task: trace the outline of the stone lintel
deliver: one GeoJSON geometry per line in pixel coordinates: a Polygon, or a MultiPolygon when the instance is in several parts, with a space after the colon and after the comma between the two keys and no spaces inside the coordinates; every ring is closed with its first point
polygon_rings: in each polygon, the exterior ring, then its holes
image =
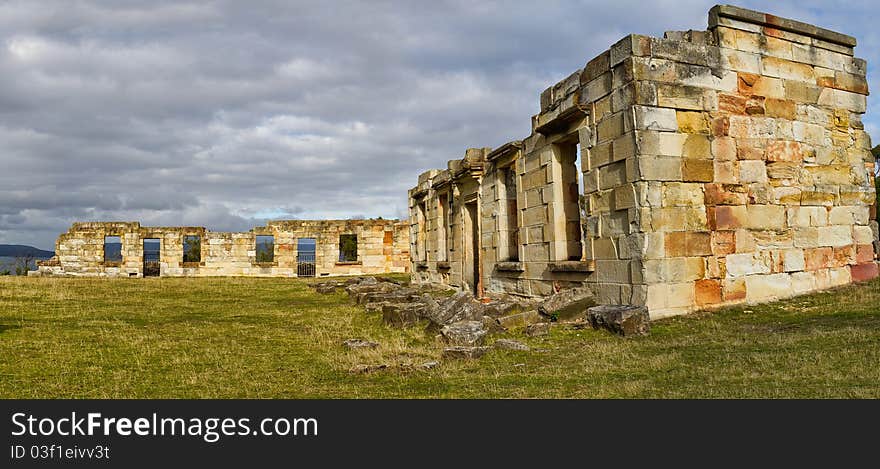
{"type": "Polygon", "coordinates": [[[516,272],[522,272],[525,270],[523,264],[520,262],[498,262],[495,264],[495,268],[497,271],[516,272]]]}
{"type": "Polygon", "coordinates": [[[730,5],[716,5],[709,11],[709,29],[722,25],[720,18],[728,18],[758,25],[762,27],[768,27],[795,33],[826,41],[847,47],[855,47],[857,42],[854,37],[798,21],[767,14],[730,5]]]}
{"type": "Polygon", "coordinates": [[[596,269],[594,261],[558,261],[550,263],[549,268],[550,272],[594,272],[596,269]]]}
{"type": "Polygon", "coordinates": [[[515,140],[504,144],[492,151],[487,155],[487,161],[493,161],[497,159],[517,152],[521,150],[523,146],[522,140],[515,140]]]}

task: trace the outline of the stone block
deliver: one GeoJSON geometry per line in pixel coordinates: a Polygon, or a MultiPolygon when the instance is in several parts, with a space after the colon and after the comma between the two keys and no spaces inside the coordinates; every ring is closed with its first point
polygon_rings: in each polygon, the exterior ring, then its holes
{"type": "Polygon", "coordinates": [[[695,287],[695,301],[697,306],[706,306],[722,302],[722,290],[720,281],[716,279],[703,279],[695,282],[694,289],[695,287]]]}
{"type": "Polygon", "coordinates": [[[860,244],[856,246],[856,263],[860,263],[859,264],[873,261],[875,258],[875,254],[873,244],[860,244]]]}
{"type": "Polygon", "coordinates": [[[771,259],[768,253],[754,252],[753,253],[731,254],[726,257],[726,269],[727,277],[737,277],[748,276],[758,274],[769,274],[771,271],[770,265],[771,259]]]}
{"type": "Polygon", "coordinates": [[[644,260],[644,267],[645,271],[644,278],[647,283],[675,283],[693,281],[704,277],[705,271],[705,263],[703,259],[698,257],[680,257],[678,258],[669,258],[657,260],[644,260]]]}
{"type": "Polygon", "coordinates": [[[721,230],[734,230],[743,227],[747,218],[747,210],[745,206],[716,206],[708,209],[713,213],[714,229],[721,230]]]}
{"type": "Polygon", "coordinates": [[[683,158],[681,171],[682,175],[681,179],[686,182],[710,182],[714,180],[715,165],[713,161],[709,159],[683,158]]]}
{"type": "Polygon", "coordinates": [[[806,104],[817,104],[822,88],[821,88],[814,84],[796,81],[784,80],[783,82],[784,95],[784,99],[793,101],[797,103],[806,104]]]}
{"type": "Polygon", "coordinates": [[[745,279],[743,278],[735,278],[731,279],[724,279],[722,282],[722,299],[726,302],[733,302],[746,299],[747,293],[745,279]]]}
{"type": "Polygon", "coordinates": [[[865,225],[868,223],[869,215],[869,207],[865,206],[850,206],[842,207],[838,206],[836,207],[832,207],[828,213],[829,217],[829,223],[833,225],[865,225]]]}
{"type": "Polygon", "coordinates": [[[829,247],[820,247],[816,248],[804,249],[805,265],[805,270],[816,270],[826,268],[832,266],[833,262],[833,250],[829,247]]]}
{"type": "Polygon", "coordinates": [[[745,160],[739,162],[739,172],[738,179],[740,183],[760,183],[767,182],[767,172],[765,162],[760,160],[745,160]]]}
{"type": "Polygon", "coordinates": [[[644,180],[651,181],[680,181],[682,178],[682,165],[681,158],[671,157],[664,157],[640,156],[638,159],[638,165],[639,173],[644,180]]]}
{"type": "Polygon", "coordinates": [[[671,257],[707,256],[712,254],[712,249],[711,236],[709,232],[702,232],[680,231],[678,232],[669,232],[665,234],[665,246],[664,250],[666,256],[671,257]]]}
{"type": "Polygon", "coordinates": [[[736,249],[735,236],[735,231],[711,231],[712,237],[711,242],[712,254],[716,256],[723,256],[734,253],[736,249]]]}
{"type": "Polygon", "coordinates": [[[717,137],[712,139],[710,149],[711,154],[716,161],[732,161],[737,159],[737,151],[736,140],[730,137],[717,137]]]}
{"type": "Polygon", "coordinates": [[[692,308],[695,304],[694,297],[694,286],[693,282],[683,282],[685,283],[668,284],[649,284],[647,288],[646,305],[648,306],[652,319],[665,316],[665,315],[659,312],[672,309],[676,310],[692,308]]]}
{"type": "Polygon", "coordinates": [[[857,113],[865,113],[867,103],[865,95],[831,88],[822,88],[816,101],[819,105],[845,109],[857,113]]]}
{"type": "Polygon", "coordinates": [[[747,139],[766,139],[775,138],[777,129],[775,119],[767,117],[755,116],[746,116],[732,115],[728,117],[729,121],[729,135],[736,138],[747,139]]]}
{"type": "Polygon", "coordinates": [[[674,132],[678,130],[678,123],[675,110],[666,108],[643,106],[634,106],[633,109],[635,120],[635,128],[638,130],[644,130],[667,131],[674,132]]]}
{"type": "Polygon", "coordinates": [[[684,111],[677,111],[676,115],[678,130],[683,133],[694,134],[709,134],[709,122],[708,115],[702,112],[684,111]]]}
{"type": "Polygon", "coordinates": [[[750,74],[761,74],[761,56],[757,54],[735,49],[722,48],[720,51],[721,65],[727,69],[750,74]]]}
{"type": "Polygon", "coordinates": [[[704,199],[703,188],[701,184],[693,183],[668,182],[663,184],[660,189],[661,195],[661,203],[663,207],[676,206],[693,206],[702,204],[704,199]]]}
{"type": "Polygon", "coordinates": [[[818,227],[818,240],[819,246],[824,246],[839,247],[853,244],[852,231],[852,227],[845,225],[834,225],[830,226],[818,227]]]}
{"type": "Polygon", "coordinates": [[[819,246],[818,232],[819,228],[813,227],[792,228],[793,238],[793,244],[795,247],[806,248],[814,248],[819,246]]]}
{"type": "Polygon", "coordinates": [[[799,163],[804,161],[804,156],[805,150],[802,143],[794,141],[773,141],[766,144],[764,156],[767,161],[776,162],[794,162],[799,163]]]}
{"type": "Polygon", "coordinates": [[[796,104],[794,101],[781,99],[770,98],[765,100],[764,105],[766,116],[791,120],[795,119],[796,115],[796,104]]]}
{"type": "Polygon", "coordinates": [[[656,231],[682,231],[686,230],[705,231],[707,227],[706,211],[700,207],[670,207],[650,210],[650,225],[656,231]]]}
{"type": "Polygon", "coordinates": [[[714,161],[714,182],[725,184],[739,184],[739,161],[714,161]]]}
{"type": "Polygon", "coordinates": [[[675,84],[660,84],[656,90],[658,106],[667,108],[699,111],[704,110],[708,111],[717,109],[717,99],[714,92],[703,88],[683,86],[675,84]]]}
{"type": "Polygon", "coordinates": [[[853,239],[856,244],[870,244],[875,241],[874,234],[869,226],[853,226],[853,239]]]}
{"type": "Polygon", "coordinates": [[[805,270],[805,258],[804,251],[800,249],[790,249],[782,252],[783,269],[786,272],[800,271],[805,270]]]}
{"type": "Polygon", "coordinates": [[[782,298],[790,297],[792,294],[792,283],[790,275],[786,273],[781,273],[777,274],[749,276],[745,278],[746,288],[747,293],[746,298],[749,301],[765,301],[782,298]]]}
{"type": "Polygon", "coordinates": [[[745,205],[748,201],[747,193],[740,190],[740,186],[727,186],[723,184],[704,184],[704,203],[707,205],[745,205]]]}
{"type": "Polygon", "coordinates": [[[851,278],[853,282],[861,282],[873,279],[880,275],[880,271],[876,262],[872,262],[868,263],[860,264],[851,267],[851,278]]]}
{"type": "Polygon", "coordinates": [[[688,135],[677,133],[653,131],[641,131],[637,133],[637,142],[640,154],[647,155],[670,156],[682,156],[684,145],[688,138],[688,135]]]}
{"type": "Polygon", "coordinates": [[[771,230],[784,228],[785,224],[785,207],[776,205],[748,205],[746,208],[746,216],[743,222],[744,227],[752,229],[771,230]]]}
{"type": "Polygon", "coordinates": [[[650,319],[647,308],[643,306],[615,305],[602,305],[589,308],[587,315],[588,321],[594,329],[602,328],[618,335],[626,337],[647,335],[650,330],[650,319]]]}
{"type": "Polygon", "coordinates": [[[747,96],[762,96],[766,98],[783,99],[785,96],[783,85],[783,81],[780,79],[749,73],[738,73],[738,83],[737,92],[742,95],[747,96]]]}
{"type": "Polygon", "coordinates": [[[813,69],[810,65],[770,56],[766,56],[762,58],[762,71],[764,75],[789,80],[799,81],[811,83],[815,83],[815,77],[813,69]]]}

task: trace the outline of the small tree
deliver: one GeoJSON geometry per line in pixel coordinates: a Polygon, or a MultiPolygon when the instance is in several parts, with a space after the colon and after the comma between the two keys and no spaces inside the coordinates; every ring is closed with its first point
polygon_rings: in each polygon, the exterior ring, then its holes
{"type": "Polygon", "coordinates": [[[201,262],[201,237],[196,235],[188,235],[184,237],[184,245],[183,262],[201,262]]]}
{"type": "Polygon", "coordinates": [[[13,263],[13,267],[16,275],[22,276],[26,276],[32,264],[34,264],[35,259],[36,259],[34,255],[30,253],[24,253],[26,254],[21,254],[15,257],[13,263]]]}

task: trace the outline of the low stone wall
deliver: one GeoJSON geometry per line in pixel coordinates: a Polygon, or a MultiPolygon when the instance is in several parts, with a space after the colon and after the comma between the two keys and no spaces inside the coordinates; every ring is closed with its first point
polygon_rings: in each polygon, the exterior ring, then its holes
{"type": "Polygon", "coordinates": [[[264,227],[258,227],[248,232],[211,232],[202,227],[145,227],[136,222],[94,222],[74,223],[68,231],[59,236],[55,248],[56,256],[49,260],[38,262],[38,269],[30,275],[125,277],[144,277],[144,239],[153,239],[159,242],[159,276],[248,276],[289,277],[302,276],[304,271],[298,269],[303,262],[298,251],[298,239],[314,238],[314,255],[306,259],[315,265],[307,271],[319,277],[328,276],[409,272],[408,222],[381,220],[299,220],[271,221],[264,227]],[[357,239],[356,260],[340,262],[340,235],[355,235],[357,239]],[[119,236],[121,243],[121,260],[106,261],[104,245],[106,236],[119,236]],[[199,240],[198,261],[184,262],[184,241],[186,236],[197,236],[199,240]],[[256,238],[262,235],[273,237],[271,260],[257,258],[256,238]]]}

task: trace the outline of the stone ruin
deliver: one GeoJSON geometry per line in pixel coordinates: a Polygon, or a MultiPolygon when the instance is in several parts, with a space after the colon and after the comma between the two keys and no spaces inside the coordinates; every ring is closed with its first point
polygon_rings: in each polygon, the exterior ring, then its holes
{"type": "Polygon", "coordinates": [[[449,161],[445,169],[423,172],[409,195],[413,281],[451,285],[483,297],[509,294],[524,297],[546,297],[573,287],[588,288],[600,304],[645,306],[653,319],[720,305],[771,300],[877,277],[877,229],[870,139],[860,119],[867,106],[866,62],[854,56],[855,38],[805,23],[730,6],[716,6],[710,9],[708,31],[667,31],[662,39],[631,34],[540,95],[540,113],[533,117],[531,136],[494,148],[467,149],[463,159],[449,161]]]}
{"type": "MultiPolygon", "coordinates": [[[[878,236],[870,139],[860,119],[867,107],[866,61],[854,57],[855,38],[804,23],[731,6],[715,6],[710,10],[708,31],[671,31],[661,39],[631,34],[540,95],[540,112],[532,118],[532,135],[494,148],[467,149],[463,159],[449,161],[445,169],[423,172],[409,195],[410,221],[372,220],[274,221],[245,233],[211,232],[202,227],[143,227],[137,222],[78,222],[58,238],[55,258],[39,262],[35,275],[130,277],[157,276],[266,276],[305,277],[412,272],[414,283],[454,286],[483,299],[515,298],[576,303],[580,320],[589,305],[632,305],[635,309],[596,309],[596,322],[624,329],[631,316],[646,308],[653,319],[726,304],[771,300],[877,277],[878,236]]],[[[419,318],[435,309],[431,302],[418,306],[419,318]]],[[[543,317],[557,315],[540,307],[543,317]]]]}
{"type": "Polygon", "coordinates": [[[408,223],[395,220],[370,219],[366,220],[299,220],[271,221],[248,232],[211,232],[202,227],[145,227],[136,222],[96,222],[74,223],[69,230],[58,238],[53,259],[38,262],[38,269],[29,275],[125,277],[164,276],[254,276],[277,277],[314,277],[408,272],[410,262],[408,232],[408,223]]]}

